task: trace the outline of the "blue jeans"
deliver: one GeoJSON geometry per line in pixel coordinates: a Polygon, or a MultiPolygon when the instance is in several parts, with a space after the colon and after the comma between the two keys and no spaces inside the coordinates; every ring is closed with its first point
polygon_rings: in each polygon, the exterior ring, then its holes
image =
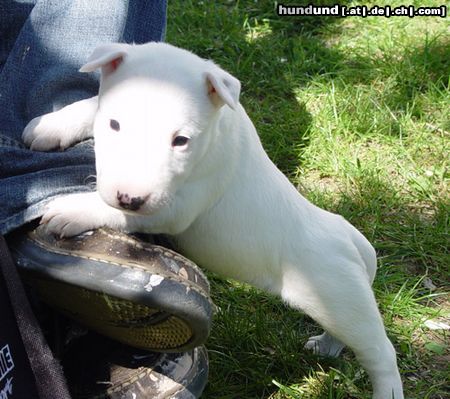
{"type": "Polygon", "coordinates": [[[140,43],[163,40],[165,31],[167,0],[24,0],[20,1],[0,0],[0,234],[4,234],[28,222],[41,216],[47,202],[59,195],[92,190],[95,182],[95,164],[92,142],[87,141],[61,152],[33,152],[26,148],[21,139],[22,130],[33,117],[57,110],[68,104],[97,94],[99,77],[98,73],[80,74],[78,70],[96,46],[109,42],[140,43]]]}

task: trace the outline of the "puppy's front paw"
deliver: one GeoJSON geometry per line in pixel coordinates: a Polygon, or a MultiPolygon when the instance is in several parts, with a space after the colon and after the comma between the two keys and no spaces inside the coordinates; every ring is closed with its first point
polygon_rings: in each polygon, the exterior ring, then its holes
{"type": "Polygon", "coordinates": [[[64,115],[59,111],[36,117],[28,123],[24,130],[22,138],[25,144],[29,146],[32,150],[43,151],[47,151],[55,149],[64,149],[71,145],[73,140],[71,132],[67,131],[68,127],[68,121],[64,119],[64,115]]]}
{"type": "Polygon", "coordinates": [[[41,220],[41,224],[46,224],[47,231],[61,237],[70,237],[95,228],[100,227],[94,222],[95,217],[90,209],[86,208],[86,204],[82,201],[79,200],[79,195],[75,194],[55,199],[49,203],[45,212],[41,220]]]}
{"type": "Polygon", "coordinates": [[[92,127],[98,105],[97,100],[97,96],[89,99],[79,101],[69,105],[55,112],[49,113],[33,119],[25,128],[22,137],[23,141],[33,150],[44,151],[55,149],[64,149],[75,143],[93,135],[92,127]]]}
{"type": "Polygon", "coordinates": [[[33,150],[42,151],[46,151],[63,147],[61,141],[61,135],[59,131],[62,128],[60,119],[57,112],[51,113],[35,118],[28,123],[24,130],[22,137],[25,144],[33,150]]]}

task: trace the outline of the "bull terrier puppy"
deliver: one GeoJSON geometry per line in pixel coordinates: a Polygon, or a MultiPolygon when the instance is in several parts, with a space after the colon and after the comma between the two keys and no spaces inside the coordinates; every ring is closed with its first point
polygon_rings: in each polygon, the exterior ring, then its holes
{"type": "Polygon", "coordinates": [[[363,235],[342,217],[323,210],[308,202],[270,160],[263,148],[255,128],[239,102],[240,82],[216,65],[189,52],[164,43],[150,43],[142,45],[108,44],[96,49],[81,70],[86,73],[101,68],[101,83],[98,97],[77,102],[58,111],[32,120],[24,130],[23,139],[32,149],[42,151],[63,148],[91,136],[95,139],[97,192],[72,194],[54,199],[41,219],[51,233],[70,236],[103,226],[131,232],[162,233],[172,235],[180,252],[201,265],[221,275],[244,281],[279,296],[291,306],[308,314],[324,328],[324,334],[310,338],[305,346],[319,354],[338,356],[345,344],[351,348],[368,373],[373,385],[373,399],[403,399],[402,385],[396,361],[396,353],[386,334],[371,287],[376,271],[376,252],[363,235]]]}

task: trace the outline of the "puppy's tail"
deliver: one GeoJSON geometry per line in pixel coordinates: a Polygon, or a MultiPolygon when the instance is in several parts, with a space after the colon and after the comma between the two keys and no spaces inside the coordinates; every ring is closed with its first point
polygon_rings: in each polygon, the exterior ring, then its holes
{"type": "Polygon", "coordinates": [[[376,252],[374,248],[363,234],[355,228],[351,228],[351,238],[364,263],[369,280],[371,285],[373,282],[376,274],[377,264],[377,259],[376,252]]]}

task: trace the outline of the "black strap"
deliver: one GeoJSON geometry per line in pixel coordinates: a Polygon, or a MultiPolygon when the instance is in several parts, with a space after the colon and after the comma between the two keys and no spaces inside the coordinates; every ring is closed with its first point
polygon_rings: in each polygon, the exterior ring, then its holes
{"type": "Polygon", "coordinates": [[[0,398],[47,399],[70,399],[63,373],[60,365],[53,355],[47,344],[37,321],[32,311],[17,271],[10,255],[3,236],[0,236],[0,398]]]}

